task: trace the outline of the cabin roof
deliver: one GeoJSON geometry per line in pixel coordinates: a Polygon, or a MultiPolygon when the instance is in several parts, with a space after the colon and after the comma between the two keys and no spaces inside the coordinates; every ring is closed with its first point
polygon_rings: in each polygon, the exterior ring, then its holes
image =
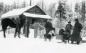
{"type": "Polygon", "coordinates": [[[35,5],[31,6],[29,6],[24,8],[14,9],[12,10],[7,12],[0,17],[2,18],[13,17],[18,16],[24,13],[25,12],[35,14],[47,15],[46,14],[39,6],[35,5]]]}
{"type": "Polygon", "coordinates": [[[47,19],[53,19],[48,15],[40,15],[38,14],[26,13],[27,12],[23,13],[26,17],[38,18],[47,19]]]}

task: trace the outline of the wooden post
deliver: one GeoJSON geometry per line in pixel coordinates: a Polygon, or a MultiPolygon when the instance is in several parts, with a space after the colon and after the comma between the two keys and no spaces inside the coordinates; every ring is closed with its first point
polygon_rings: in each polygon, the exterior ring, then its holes
{"type": "Polygon", "coordinates": [[[29,37],[29,31],[30,21],[29,23],[30,19],[29,21],[28,17],[26,17],[25,24],[25,36],[28,37],[29,37]]]}
{"type": "Polygon", "coordinates": [[[34,38],[37,38],[38,34],[38,28],[35,28],[34,31],[34,38]]]}

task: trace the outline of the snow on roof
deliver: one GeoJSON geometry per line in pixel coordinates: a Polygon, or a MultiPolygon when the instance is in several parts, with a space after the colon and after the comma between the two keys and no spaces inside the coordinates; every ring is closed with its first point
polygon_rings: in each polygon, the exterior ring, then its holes
{"type": "Polygon", "coordinates": [[[34,4],[33,6],[29,6],[24,8],[16,9],[14,9],[2,15],[1,18],[4,18],[13,16],[17,16],[21,14],[27,10],[35,6],[34,4]]]}
{"type": "Polygon", "coordinates": [[[41,15],[28,13],[24,12],[26,13],[23,13],[24,15],[28,17],[39,18],[50,19],[51,19],[53,18],[48,15],[41,15]]]}

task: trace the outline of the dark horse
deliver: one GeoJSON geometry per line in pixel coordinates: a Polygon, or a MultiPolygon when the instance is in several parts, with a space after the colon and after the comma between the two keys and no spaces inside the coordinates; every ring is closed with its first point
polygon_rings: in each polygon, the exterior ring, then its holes
{"type": "Polygon", "coordinates": [[[14,37],[16,37],[17,35],[16,35],[18,32],[18,36],[20,38],[20,35],[21,27],[23,27],[25,20],[25,18],[23,14],[22,14],[17,18],[3,18],[1,21],[2,29],[4,34],[4,38],[6,38],[5,32],[8,26],[14,28],[15,28],[15,32],[14,37]]]}

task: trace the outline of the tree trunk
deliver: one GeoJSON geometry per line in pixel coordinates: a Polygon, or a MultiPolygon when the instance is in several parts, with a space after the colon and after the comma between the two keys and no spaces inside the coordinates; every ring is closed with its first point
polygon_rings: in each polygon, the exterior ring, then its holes
{"type": "Polygon", "coordinates": [[[62,19],[61,12],[60,14],[60,30],[62,27],[61,23],[62,25],[62,22],[61,17],[62,19]]]}
{"type": "Polygon", "coordinates": [[[83,0],[82,5],[82,19],[83,25],[84,27],[85,15],[85,2],[83,0]]]}

